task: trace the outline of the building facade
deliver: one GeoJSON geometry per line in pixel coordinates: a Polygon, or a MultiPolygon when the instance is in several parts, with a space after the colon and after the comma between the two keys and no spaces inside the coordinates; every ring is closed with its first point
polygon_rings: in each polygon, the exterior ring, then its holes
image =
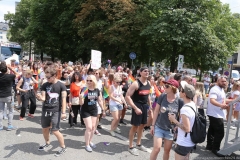
{"type": "Polygon", "coordinates": [[[7,32],[9,29],[9,28],[8,24],[4,22],[0,22],[0,43],[4,43],[8,42],[7,36],[7,32]]]}

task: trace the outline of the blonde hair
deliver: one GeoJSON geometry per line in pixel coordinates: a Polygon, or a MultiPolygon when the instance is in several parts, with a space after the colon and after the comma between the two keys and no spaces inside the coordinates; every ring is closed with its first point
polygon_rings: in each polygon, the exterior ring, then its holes
{"type": "Polygon", "coordinates": [[[122,79],[120,75],[118,74],[114,74],[114,79],[112,79],[116,82],[118,82],[122,81],[122,79]]]}
{"type": "Polygon", "coordinates": [[[25,75],[32,75],[32,70],[28,69],[25,71],[25,75]]]}
{"type": "Polygon", "coordinates": [[[88,77],[91,78],[92,82],[93,80],[95,90],[97,88],[98,88],[97,84],[97,80],[95,76],[93,75],[89,75],[88,74],[87,79],[88,77]]]}
{"type": "Polygon", "coordinates": [[[238,81],[234,82],[234,83],[232,87],[232,91],[234,91],[238,90],[239,85],[240,87],[240,82],[238,81]]]}
{"type": "Polygon", "coordinates": [[[201,82],[196,82],[195,87],[195,92],[196,90],[195,95],[200,96],[204,99],[206,98],[205,93],[204,84],[201,82]]]}

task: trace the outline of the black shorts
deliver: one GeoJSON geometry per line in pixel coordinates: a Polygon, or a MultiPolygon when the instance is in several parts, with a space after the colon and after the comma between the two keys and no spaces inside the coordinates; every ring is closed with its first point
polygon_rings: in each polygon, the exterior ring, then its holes
{"type": "Polygon", "coordinates": [[[176,144],[175,148],[175,152],[180,155],[182,156],[186,156],[187,154],[192,153],[192,151],[194,147],[195,146],[189,147],[181,146],[177,144],[176,144]]]}
{"type": "Polygon", "coordinates": [[[91,109],[87,108],[88,107],[85,108],[81,107],[81,116],[82,118],[86,118],[92,116],[93,117],[97,117],[98,115],[98,109],[96,105],[93,109],[91,106],[91,109]]]}
{"type": "Polygon", "coordinates": [[[47,128],[51,126],[52,130],[54,131],[54,130],[56,131],[60,129],[60,125],[61,113],[59,112],[55,112],[43,111],[42,114],[41,118],[41,122],[42,128],[47,128]]]}
{"type": "Polygon", "coordinates": [[[147,124],[148,107],[148,104],[143,104],[134,102],[134,103],[142,112],[142,114],[141,115],[137,115],[134,109],[132,109],[132,111],[131,124],[134,126],[140,126],[142,124],[147,124]]]}

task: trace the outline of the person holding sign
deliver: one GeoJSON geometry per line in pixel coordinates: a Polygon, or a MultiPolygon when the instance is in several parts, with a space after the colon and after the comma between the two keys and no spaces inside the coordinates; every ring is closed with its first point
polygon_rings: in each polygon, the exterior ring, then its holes
{"type": "Polygon", "coordinates": [[[82,88],[82,92],[79,97],[80,98],[79,101],[81,106],[82,104],[81,115],[82,116],[86,127],[85,136],[85,141],[86,145],[85,147],[86,151],[91,152],[92,152],[92,148],[96,148],[96,145],[93,143],[92,142],[93,135],[95,131],[96,123],[97,122],[98,110],[97,103],[99,104],[102,109],[103,116],[104,114],[105,116],[105,111],[104,111],[102,99],[102,95],[98,88],[97,87],[97,81],[95,76],[93,75],[89,75],[87,78],[87,88],[83,89],[82,88]]]}

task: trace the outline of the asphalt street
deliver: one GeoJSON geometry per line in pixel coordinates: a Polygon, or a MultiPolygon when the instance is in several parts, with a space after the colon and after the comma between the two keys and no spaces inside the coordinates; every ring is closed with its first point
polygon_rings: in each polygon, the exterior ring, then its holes
{"type": "MultiPolygon", "coordinates": [[[[103,128],[98,130],[102,135],[100,136],[94,135],[93,141],[98,147],[91,153],[86,152],[84,148],[85,145],[84,140],[84,136],[85,128],[79,124],[73,128],[69,128],[68,121],[61,121],[61,132],[64,136],[67,148],[67,152],[59,157],[55,157],[54,153],[59,150],[59,144],[57,140],[54,135],[51,135],[51,146],[47,150],[43,151],[38,151],[38,147],[43,144],[44,144],[44,140],[42,134],[40,122],[41,110],[41,106],[38,101],[38,106],[34,118],[27,118],[23,121],[19,121],[19,112],[15,111],[14,116],[13,125],[17,127],[17,130],[9,131],[4,130],[0,131],[1,138],[0,145],[0,159],[21,160],[41,160],[39,159],[48,160],[56,159],[67,160],[75,159],[90,160],[105,160],[109,159],[116,160],[123,160],[127,159],[132,160],[148,160],[153,146],[153,138],[150,134],[149,131],[145,131],[143,135],[142,142],[143,145],[148,148],[148,152],[139,151],[140,155],[138,156],[131,155],[128,151],[128,135],[130,127],[131,110],[127,110],[125,121],[129,124],[119,126],[122,133],[117,135],[116,137],[112,137],[109,132],[112,116],[106,116],[106,118],[101,121],[103,128]]],[[[206,142],[197,145],[197,149],[191,154],[190,159],[194,160],[211,159],[209,160],[217,159],[225,159],[223,158],[219,158],[217,157],[209,151],[205,150],[206,142]]],[[[225,158],[226,159],[240,159],[240,152],[236,151],[233,156],[225,158]]],[[[235,130],[231,130],[229,139],[233,139],[235,134],[235,130]]],[[[162,160],[163,148],[162,148],[158,156],[158,160],[162,160]]],[[[170,160],[174,160],[174,152],[175,151],[171,150],[171,155],[170,160]]],[[[3,122],[5,129],[7,126],[7,120],[4,120],[3,122]]],[[[80,121],[80,118],[77,119],[80,121]]]]}

